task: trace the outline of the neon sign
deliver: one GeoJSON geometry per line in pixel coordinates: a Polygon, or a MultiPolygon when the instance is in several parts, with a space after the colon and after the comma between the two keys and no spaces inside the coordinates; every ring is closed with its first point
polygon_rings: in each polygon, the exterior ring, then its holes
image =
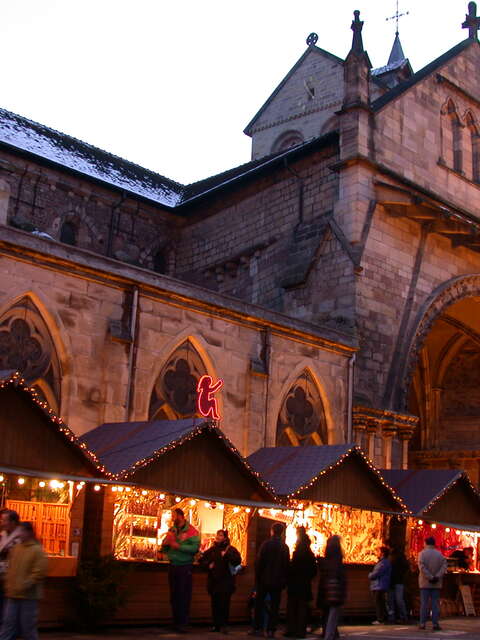
{"type": "Polygon", "coordinates": [[[219,420],[221,416],[219,414],[217,401],[213,396],[223,385],[223,381],[221,378],[214,384],[211,376],[207,375],[203,375],[200,379],[197,386],[197,408],[199,413],[204,417],[210,417],[215,420],[219,420]]]}

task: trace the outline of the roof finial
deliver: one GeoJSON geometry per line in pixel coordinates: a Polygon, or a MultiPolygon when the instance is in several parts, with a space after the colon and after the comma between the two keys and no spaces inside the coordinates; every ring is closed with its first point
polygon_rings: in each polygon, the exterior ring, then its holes
{"type": "Polygon", "coordinates": [[[404,16],[409,15],[409,11],[403,12],[404,13],[399,13],[399,0],[396,0],[396,12],[393,16],[386,18],[386,21],[389,21],[395,19],[396,23],[396,34],[398,37],[399,31],[399,19],[404,16]]]}
{"type": "Polygon", "coordinates": [[[360,11],[355,9],[354,14],[354,20],[352,21],[351,28],[353,30],[352,49],[351,47],[352,52],[357,53],[362,53],[364,52],[362,36],[361,32],[362,32],[364,22],[359,20],[360,11]]]}
{"type": "Polygon", "coordinates": [[[310,33],[306,40],[306,44],[310,47],[311,47],[315,46],[318,40],[318,36],[315,32],[311,32],[313,33],[310,33]]]}
{"type": "Polygon", "coordinates": [[[468,7],[468,13],[465,20],[462,24],[462,28],[469,28],[469,39],[477,39],[477,33],[480,27],[480,17],[476,16],[477,10],[477,6],[475,2],[469,2],[468,7]]]}

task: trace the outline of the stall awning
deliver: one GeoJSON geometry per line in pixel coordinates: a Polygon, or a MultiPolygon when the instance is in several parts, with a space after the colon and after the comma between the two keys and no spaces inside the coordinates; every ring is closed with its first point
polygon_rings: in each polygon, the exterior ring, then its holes
{"type": "Polygon", "coordinates": [[[191,418],[178,420],[118,423],[107,423],[83,435],[81,439],[89,449],[95,452],[101,462],[119,482],[128,481],[146,487],[177,494],[239,504],[255,503],[270,504],[275,502],[275,496],[268,483],[262,480],[215,424],[204,419],[191,418]]]}
{"type": "Polygon", "coordinates": [[[6,473],[8,469],[25,469],[25,475],[41,475],[45,473],[50,477],[68,475],[82,478],[105,477],[104,470],[98,460],[59,417],[55,415],[33,389],[28,386],[18,372],[9,372],[1,371],[0,376],[0,465],[6,473]]]}
{"type": "Polygon", "coordinates": [[[390,488],[379,472],[371,463],[359,447],[353,444],[294,447],[268,447],[260,449],[251,455],[248,459],[253,468],[258,472],[271,484],[278,495],[284,498],[345,505],[367,510],[398,513],[406,511],[405,505],[395,492],[390,488]]]}
{"type": "Polygon", "coordinates": [[[380,470],[386,480],[397,492],[402,498],[411,512],[417,516],[440,523],[447,522],[452,526],[476,527],[480,526],[480,495],[470,481],[467,474],[463,470],[438,469],[402,470],[398,469],[380,470]]]}

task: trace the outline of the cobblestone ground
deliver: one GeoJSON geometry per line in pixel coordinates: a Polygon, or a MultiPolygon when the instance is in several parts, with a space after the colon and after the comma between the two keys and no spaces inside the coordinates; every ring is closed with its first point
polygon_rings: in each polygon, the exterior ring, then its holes
{"type": "MultiPolygon", "coordinates": [[[[374,627],[370,625],[345,625],[340,628],[341,636],[348,640],[385,640],[389,639],[410,640],[429,640],[436,638],[444,640],[451,638],[457,640],[480,640],[480,618],[466,618],[453,618],[441,621],[442,631],[433,632],[430,627],[425,631],[419,630],[416,625],[381,625],[374,627]]],[[[44,632],[40,633],[41,640],[102,640],[106,638],[110,640],[153,640],[157,637],[166,640],[220,640],[230,638],[234,640],[250,640],[247,626],[232,626],[228,635],[209,632],[206,627],[195,626],[190,629],[189,634],[177,634],[165,627],[111,629],[104,633],[96,635],[82,635],[74,633],[56,632],[44,632]]],[[[308,640],[320,640],[320,635],[309,633],[308,640]]],[[[279,640],[283,640],[283,634],[281,630],[275,635],[279,640]]]]}

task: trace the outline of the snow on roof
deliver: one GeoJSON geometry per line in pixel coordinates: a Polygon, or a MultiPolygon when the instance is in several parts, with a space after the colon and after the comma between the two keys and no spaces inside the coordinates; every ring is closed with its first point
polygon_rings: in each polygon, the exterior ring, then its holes
{"type": "Polygon", "coordinates": [[[43,158],[131,193],[146,198],[164,206],[173,207],[181,201],[184,186],[163,176],[60,132],[0,108],[0,142],[43,158]]]}

